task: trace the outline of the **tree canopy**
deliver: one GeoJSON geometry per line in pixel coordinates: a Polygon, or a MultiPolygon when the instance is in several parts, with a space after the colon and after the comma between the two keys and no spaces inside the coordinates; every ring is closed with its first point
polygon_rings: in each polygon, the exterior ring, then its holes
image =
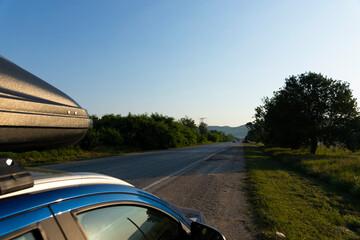
{"type": "Polygon", "coordinates": [[[356,100],[352,95],[352,92],[347,82],[332,79],[316,73],[310,72],[296,76],[291,76],[285,80],[285,84],[280,90],[275,92],[273,97],[263,99],[264,105],[257,107],[254,121],[247,124],[249,131],[247,138],[250,140],[260,141],[268,145],[273,145],[283,147],[290,147],[295,149],[301,147],[310,147],[310,152],[315,153],[319,141],[327,146],[341,144],[352,150],[360,149],[360,120],[356,100]]]}

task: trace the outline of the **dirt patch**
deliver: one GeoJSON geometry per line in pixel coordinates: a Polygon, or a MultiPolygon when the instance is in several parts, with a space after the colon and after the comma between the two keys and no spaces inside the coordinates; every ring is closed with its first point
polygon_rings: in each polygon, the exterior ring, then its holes
{"type": "Polygon", "coordinates": [[[227,239],[254,239],[254,230],[252,218],[247,199],[245,188],[245,181],[246,177],[245,166],[245,159],[243,155],[243,151],[241,145],[234,145],[227,150],[217,154],[179,176],[172,177],[148,190],[150,192],[162,198],[171,204],[182,207],[198,209],[203,213],[208,224],[218,229],[224,234],[227,239]]]}

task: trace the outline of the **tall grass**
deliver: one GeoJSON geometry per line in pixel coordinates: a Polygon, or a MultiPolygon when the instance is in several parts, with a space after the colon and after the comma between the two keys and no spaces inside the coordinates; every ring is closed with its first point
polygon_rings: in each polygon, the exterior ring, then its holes
{"type": "MultiPolygon", "coordinates": [[[[302,150],[294,151],[289,149],[273,148],[266,148],[254,146],[245,146],[245,153],[249,175],[249,186],[250,200],[256,215],[259,228],[258,239],[278,239],[276,232],[284,233],[288,239],[360,239],[360,217],[358,201],[350,202],[343,195],[338,195],[332,191],[329,192],[327,186],[321,184],[321,178],[306,177],[306,173],[308,173],[317,166],[319,171],[324,173],[329,160],[336,165],[337,161],[343,160],[347,158],[339,153],[331,152],[331,157],[322,154],[315,156],[309,156],[302,150]],[[307,165],[307,161],[312,161],[313,165],[307,165]],[[319,160],[318,164],[314,163],[319,160]]],[[[331,179],[337,179],[333,175],[331,179]]],[[[311,172],[311,176],[316,174],[311,172]]]]}
{"type": "Polygon", "coordinates": [[[265,152],[277,160],[287,165],[300,170],[307,174],[317,178],[320,180],[325,182],[340,191],[348,193],[355,197],[360,197],[360,156],[352,153],[348,150],[334,147],[330,148],[321,147],[317,151],[315,155],[308,155],[306,150],[295,150],[280,148],[267,148],[265,152]]]}
{"type": "Polygon", "coordinates": [[[35,166],[49,164],[63,163],[68,162],[85,159],[100,157],[108,156],[121,153],[118,151],[116,152],[108,150],[102,150],[100,149],[96,151],[85,151],[77,147],[70,147],[66,148],[44,151],[32,151],[20,153],[8,152],[1,152],[0,155],[9,157],[15,160],[24,166],[35,166]]]}

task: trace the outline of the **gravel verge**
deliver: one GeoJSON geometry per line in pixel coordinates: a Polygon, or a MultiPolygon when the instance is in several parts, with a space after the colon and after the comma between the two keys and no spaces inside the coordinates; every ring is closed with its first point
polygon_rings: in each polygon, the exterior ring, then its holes
{"type": "Polygon", "coordinates": [[[162,198],[171,204],[176,206],[197,209],[203,213],[208,224],[218,229],[224,234],[227,239],[254,239],[255,233],[252,214],[249,208],[249,204],[247,200],[246,185],[246,180],[247,176],[246,169],[246,164],[241,144],[235,144],[228,149],[215,155],[182,173],[176,176],[171,177],[164,181],[146,190],[162,198]]]}

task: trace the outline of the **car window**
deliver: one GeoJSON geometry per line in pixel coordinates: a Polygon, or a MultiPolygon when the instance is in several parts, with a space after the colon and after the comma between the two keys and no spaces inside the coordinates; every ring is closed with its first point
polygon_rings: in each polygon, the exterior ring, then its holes
{"type": "Polygon", "coordinates": [[[176,240],[180,239],[180,224],[175,220],[160,211],[149,208],[134,206],[121,205],[117,206],[105,207],[84,212],[77,214],[77,217],[80,223],[90,240],[112,240],[114,239],[119,240],[176,240]]]}
{"type": "Polygon", "coordinates": [[[40,233],[36,231],[30,231],[32,232],[28,232],[24,234],[14,238],[11,240],[40,240],[44,239],[42,238],[40,233]]]}

